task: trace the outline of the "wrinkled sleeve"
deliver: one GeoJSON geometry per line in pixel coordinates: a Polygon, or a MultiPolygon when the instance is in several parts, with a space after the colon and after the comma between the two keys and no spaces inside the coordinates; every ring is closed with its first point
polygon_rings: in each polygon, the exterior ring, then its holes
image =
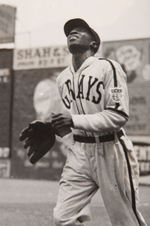
{"type": "Polygon", "coordinates": [[[124,72],[119,64],[115,62],[116,63],[112,65],[115,67],[108,70],[110,71],[106,72],[105,71],[104,80],[104,110],[100,112],[94,114],[76,115],[72,115],[73,122],[74,124],[74,128],[88,131],[97,132],[101,132],[114,131],[118,130],[127,122],[129,115],[129,100],[127,87],[126,76],[124,72]]]}

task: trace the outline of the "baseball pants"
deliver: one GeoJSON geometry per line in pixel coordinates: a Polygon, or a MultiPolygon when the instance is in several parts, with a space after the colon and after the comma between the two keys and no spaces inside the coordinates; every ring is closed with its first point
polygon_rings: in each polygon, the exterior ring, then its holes
{"type": "MultiPolygon", "coordinates": [[[[119,142],[119,140],[101,143],[97,139],[96,143],[88,144],[90,143],[85,143],[75,142],[72,149],[68,151],[66,163],[64,167],[60,182],[58,198],[56,207],[54,209],[54,225],[59,226],[83,226],[85,221],[87,221],[91,219],[90,210],[90,203],[93,196],[100,187],[100,189],[104,204],[111,222],[112,226],[147,226],[141,214],[137,209],[136,204],[138,189],[138,166],[134,151],[132,147],[128,143],[127,137],[123,137],[119,142]]],[[[100,226],[104,224],[100,222],[100,226]]]]}

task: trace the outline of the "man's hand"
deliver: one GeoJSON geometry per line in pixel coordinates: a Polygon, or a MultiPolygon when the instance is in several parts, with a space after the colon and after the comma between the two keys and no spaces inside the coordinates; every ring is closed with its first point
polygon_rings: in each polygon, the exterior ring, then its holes
{"type": "Polygon", "coordinates": [[[59,131],[61,128],[66,127],[73,127],[73,124],[72,117],[69,113],[65,114],[59,113],[60,114],[56,114],[52,113],[52,122],[51,120],[52,125],[55,129],[59,131]]]}
{"type": "Polygon", "coordinates": [[[48,151],[52,150],[52,148],[54,145],[56,137],[55,135],[55,131],[50,122],[44,122],[36,120],[36,121],[31,122],[28,127],[21,131],[19,138],[20,141],[24,143],[24,148],[27,149],[27,154],[31,163],[34,164],[40,160],[48,151]]]}

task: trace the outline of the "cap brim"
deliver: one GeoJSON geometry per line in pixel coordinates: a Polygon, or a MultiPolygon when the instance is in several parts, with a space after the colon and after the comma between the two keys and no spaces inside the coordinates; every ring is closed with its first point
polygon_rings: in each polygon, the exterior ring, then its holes
{"type": "Polygon", "coordinates": [[[73,28],[77,27],[81,26],[79,27],[84,27],[90,30],[90,28],[88,24],[83,20],[79,18],[75,18],[77,19],[72,19],[66,22],[64,26],[64,31],[66,36],[68,36],[70,32],[73,28]]]}

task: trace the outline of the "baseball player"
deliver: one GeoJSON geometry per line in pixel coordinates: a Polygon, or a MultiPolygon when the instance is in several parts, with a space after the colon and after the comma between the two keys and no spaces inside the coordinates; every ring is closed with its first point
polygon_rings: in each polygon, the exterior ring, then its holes
{"type": "Polygon", "coordinates": [[[69,50],[72,55],[72,64],[61,73],[57,79],[58,88],[64,105],[68,111],[68,114],[52,114],[52,125],[60,135],[61,131],[68,128],[68,131],[72,130],[72,145],[68,152],[65,166],[61,177],[57,204],[54,210],[54,221],[56,226],[76,226],[83,225],[84,222],[90,219],[90,212],[89,205],[92,197],[99,188],[108,214],[112,225],[115,226],[145,226],[146,224],[136,205],[136,201],[138,189],[138,165],[132,144],[122,128],[128,120],[129,114],[129,101],[126,80],[126,76],[121,67],[117,62],[107,59],[93,57],[100,45],[100,39],[97,33],[82,19],[76,18],[68,21],[64,26],[64,31],[67,38],[67,42],[69,50]]]}

